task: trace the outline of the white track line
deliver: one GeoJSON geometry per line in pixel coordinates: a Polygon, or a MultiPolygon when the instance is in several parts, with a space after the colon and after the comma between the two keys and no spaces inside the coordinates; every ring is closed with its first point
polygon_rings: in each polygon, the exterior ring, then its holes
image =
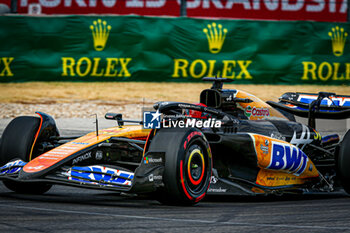
{"type": "Polygon", "coordinates": [[[265,224],[253,223],[231,222],[223,222],[195,219],[188,219],[166,218],[156,217],[142,216],[130,215],[110,214],[95,212],[89,212],[55,209],[42,208],[32,207],[20,206],[8,205],[0,204],[0,207],[35,210],[42,211],[65,213],[78,214],[104,216],[112,217],[137,219],[154,220],[166,221],[177,222],[199,223],[212,224],[235,225],[250,227],[272,227],[276,228],[307,229],[313,229],[336,230],[350,230],[350,226],[348,227],[333,227],[321,226],[299,225],[275,224],[265,224]]]}

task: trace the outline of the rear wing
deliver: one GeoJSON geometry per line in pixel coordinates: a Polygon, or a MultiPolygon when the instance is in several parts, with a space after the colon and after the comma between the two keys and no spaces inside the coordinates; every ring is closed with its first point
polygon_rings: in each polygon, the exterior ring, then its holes
{"type": "Polygon", "coordinates": [[[303,117],[307,117],[309,120],[309,126],[315,128],[315,118],[324,119],[343,119],[350,118],[350,96],[344,95],[336,95],[335,93],[323,92],[319,92],[318,94],[310,93],[297,93],[289,92],[284,94],[279,98],[279,102],[267,101],[267,103],[273,107],[287,112],[297,116],[303,117]]]}

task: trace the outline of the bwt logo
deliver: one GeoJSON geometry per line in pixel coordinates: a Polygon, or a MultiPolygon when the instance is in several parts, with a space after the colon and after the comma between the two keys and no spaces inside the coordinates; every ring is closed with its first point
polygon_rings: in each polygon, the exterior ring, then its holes
{"type": "Polygon", "coordinates": [[[306,168],[308,160],[308,158],[300,149],[295,146],[287,144],[273,142],[272,150],[271,161],[268,167],[267,166],[268,169],[277,170],[286,170],[298,176],[304,172],[306,168]]]}
{"type": "Polygon", "coordinates": [[[161,125],[161,115],[158,110],[155,112],[143,112],[143,127],[146,129],[159,129],[161,125]]]}

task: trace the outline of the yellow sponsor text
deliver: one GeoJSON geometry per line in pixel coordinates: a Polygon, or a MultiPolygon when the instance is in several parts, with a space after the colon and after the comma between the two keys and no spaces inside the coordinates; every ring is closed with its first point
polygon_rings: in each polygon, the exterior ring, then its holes
{"type": "Polygon", "coordinates": [[[13,76],[13,73],[11,69],[11,66],[10,66],[14,59],[14,57],[0,57],[0,77],[5,76],[13,76]]]}
{"type": "Polygon", "coordinates": [[[205,76],[208,77],[213,77],[217,75],[224,78],[237,79],[253,79],[253,78],[249,71],[248,67],[252,64],[252,60],[225,60],[221,61],[211,60],[206,60],[198,59],[191,61],[184,59],[174,59],[173,63],[173,72],[172,77],[175,78],[187,78],[185,77],[201,78],[205,76]]]}
{"type": "Polygon", "coordinates": [[[77,58],[69,57],[62,57],[62,76],[69,76],[73,77],[76,76],[83,77],[87,76],[96,77],[130,77],[131,75],[128,68],[129,63],[132,61],[132,58],[118,58],[110,57],[104,58],[96,57],[92,58],[86,57],[77,58]]]}
{"type": "Polygon", "coordinates": [[[303,80],[322,80],[320,81],[335,80],[339,81],[346,80],[350,80],[350,63],[342,63],[334,62],[332,63],[324,61],[325,62],[318,63],[311,61],[304,61],[302,62],[303,68],[303,76],[300,78],[303,80]]]}

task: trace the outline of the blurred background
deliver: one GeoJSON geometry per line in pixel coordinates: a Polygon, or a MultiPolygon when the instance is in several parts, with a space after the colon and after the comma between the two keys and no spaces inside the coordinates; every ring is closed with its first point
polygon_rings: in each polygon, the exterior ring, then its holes
{"type": "Polygon", "coordinates": [[[0,0],[0,118],[11,118],[25,114],[32,114],[37,110],[47,112],[57,118],[88,117],[96,112],[101,117],[108,111],[123,112],[126,117],[139,118],[141,106],[164,100],[198,102],[200,91],[211,85],[201,83],[201,78],[217,76],[233,79],[234,83],[225,88],[242,89],[265,100],[275,100],[286,91],[314,92],[327,91],[345,95],[350,95],[350,49],[348,36],[350,32],[348,0],[0,0]]]}
{"type": "Polygon", "coordinates": [[[350,30],[348,22],[348,0],[0,0],[2,16],[0,18],[0,82],[48,81],[111,82],[119,81],[170,82],[200,82],[202,77],[217,76],[233,79],[239,84],[288,84],[348,85],[350,80],[350,71],[348,37],[350,30]]]}

